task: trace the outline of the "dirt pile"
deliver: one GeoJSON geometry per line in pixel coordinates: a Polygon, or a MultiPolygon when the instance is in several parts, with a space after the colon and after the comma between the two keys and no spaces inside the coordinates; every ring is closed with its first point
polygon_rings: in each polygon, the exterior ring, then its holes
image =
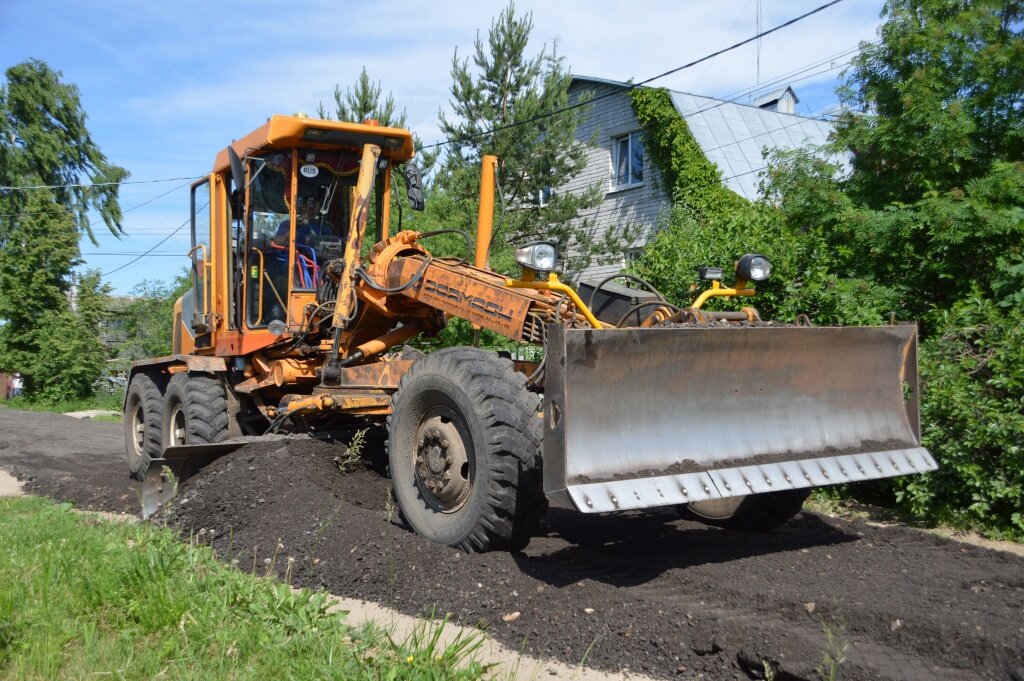
{"type": "MultiPolygon", "coordinates": [[[[552,509],[525,554],[466,555],[419,540],[388,516],[388,481],[371,468],[358,467],[342,477],[333,460],[344,448],[312,442],[282,444],[265,441],[230,454],[184,484],[181,503],[171,507],[171,519],[186,530],[214,529],[214,545],[222,556],[237,556],[244,569],[267,560],[281,573],[293,556],[293,581],[391,605],[410,614],[451,612],[464,624],[486,624],[491,635],[530,654],[608,669],[626,668],[665,678],[762,678],[765,660],[775,667],[778,679],[819,679],[815,669],[825,653],[825,625],[838,634],[837,645],[848,644],[839,679],[992,679],[1024,681],[1024,558],[937,538],[911,529],[837,520],[809,513],[765,536],[726,532],[683,521],[671,512],[593,516],[552,509]]],[[[81,422],[58,416],[0,409],[0,467],[28,482],[29,491],[85,507],[138,509],[137,488],[127,477],[121,424],[81,422]]],[[[380,433],[366,443],[367,452],[381,453],[380,433]]]]}
{"type": "Polygon", "coordinates": [[[359,464],[342,475],[335,460],[345,447],[306,441],[249,445],[215,462],[188,483],[163,517],[187,532],[214,531],[214,548],[261,572],[269,562],[282,575],[291,557],[293,582],[382,603],[410,614],[449,613],[460,623],[480,626],[510,646],[534,655],[609,669],[629,669],[667,678],[762,678],[765,660],[780,672],[777,678],[813,679],[826,649],[824,626],[832,628],[848,646],[843,679],[888,679],[1023,678],[1024,625],[1018,619],[1024,605],[1024,560],[957,544],[909,530],[877,528],[803,513],[779,531],[764,535],[731,533],[680,520],[674,512],[593,516],[552,509],[525,554],[469,555],[424,541],[405,529],[390,502],[388,481],[380,472],[359,464]]]}
{"type": "MultiPolygon", "coordinates": [[[[702,635],[699,655],[660,636],[651,642],[634,624],[636,609],[625,595],[606,605],[590,593],[601,585],[587,581],[585,575],[608,577],[603,566],[585,566],[549,571],[528,555],[491,554],[473,555],[425,541],[405,528],[391,503],[389,479],[363,463],[341,472],[336,462],[344,456],[345,446],[304,442],[251,444],[219,459],[184,484],[178,498],[160,514],[161,521],[208,539],[213,530],[213,546],[221,555],[236,558],[242,568],[263,572],[270,563],[282,576],[291,557],[293,583],[323,588],[344,596],[372,600],[413,615],[450,614],[460,623],[485,629],[514,648],[536,655],[611,669],[633,669],[686,678],[701,673],[717,678],[747,678],[713,641],[702,635]],[[661,664],[652,664],[650,645],[663,647],[661,664]]],[[[676,630],[694,626],[689,619],[675,624],[676,630]]]]}

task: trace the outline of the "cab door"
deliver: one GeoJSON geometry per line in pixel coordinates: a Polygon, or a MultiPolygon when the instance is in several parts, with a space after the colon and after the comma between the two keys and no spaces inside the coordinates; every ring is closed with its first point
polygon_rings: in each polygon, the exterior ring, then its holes
{"type": "Polygon", "coordinates": [[[208,177],[191,185],[191,248],[189,252],[192,283],[191,300],[191,309],[187,309],[189,295],[183,301],[183,321],[191,327],[196,349],[212,347],[214,320],[211,312],[212,288],[212,264],[210,258],[211,213],[210,209],[211,197],[211,184],[208,177]]]}

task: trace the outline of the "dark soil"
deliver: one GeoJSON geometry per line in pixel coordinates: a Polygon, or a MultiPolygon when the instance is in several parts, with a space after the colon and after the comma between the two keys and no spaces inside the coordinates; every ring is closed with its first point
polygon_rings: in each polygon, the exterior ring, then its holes
{"type": "Polygon", "coordinates": [[[124,443],[123,424],[115,422],[94,422],[52,413],[23,411],[0,407],[0,466],[25,483],[25,491],[72,502],[84,508],[112,512],[137,513],[140,508],[140,485],[129,478],[124,443]]]}
{"type": "MultiPolygon", "coordinates": [[[[334,460],[345,448],[313,441],[252,444],[219,459],[183,485],[181,497],[161,516],[186,532],[215,531],[213,545],[222,556],[238,558],[242,568],[264,570],[268,558],[280,573],[293,557],[293,582],[382,603],[411,614],[450,613],[463,624],[478,625],[516,650],[606,669],[628,669],[664,678],[760,679],[766,660],[776,669],[778,679],[814,679],[826,647],[824,627],[829,626],[848,647],[840,679],[1024,679],[1024,558],[964,545],[905,528],[883,528],[803,513],[779,530],[765,535],[732,533],[679,519],[672,511],[594,516],[553,509],[525,553],[473,555],[425,542],[404,528],[389,501],[388,482],[381,472],[360,464],[342,475],[334,460]],[[503,614],[521,612],[517,620],[504,623],[503,614]]],[[[135,504],[125,468],[120,424],[94,423],[0,409],[0,466],[26,479],[34,491],[87,506],[113,509],[135,504]]],[[[370,441],[366,452],[380,452],[380,443],[370,441]]]]}
{"type": "Polygon", "coordinates": [[[674,512],[591,516],[553,509],[525,553],[472,555],[426,542],[404,528],[390,504],[388,479],[362,465],[341,474],[335,462],[345,448],[312,441],[250,445],[217,461],[191,481],[164,518],[187,531],[215,530],[214,548],[260,570],[275,555],[280,570],[292,556],[295,582],[382,603],[411,614],[450,613],[460,623],[481,626],[510,646],[529,653],[616,670],[626,668],[662,677],[759,678],[767,659],[787,678],[813,678],[824,653],[826,624],[850,644],[843,679],[1009,678],[1024,667],[1024,559],[961,545],[912,530],[878,528],[804,513],[780,530],[766,535],[735,534],[680,520],[674,512]],[[522,612],[515,622],[502,622],[502,614],[522,612]]]}

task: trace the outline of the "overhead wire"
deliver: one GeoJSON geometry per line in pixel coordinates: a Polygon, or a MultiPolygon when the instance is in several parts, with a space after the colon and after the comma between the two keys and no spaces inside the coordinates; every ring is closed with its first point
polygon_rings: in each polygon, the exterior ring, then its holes
{"type": "MultiPolygon", "coordinates": [[[[624,84],[629,91],[703,63],[793,25],[840,3],[845,0],[831,0],[802,14],[766,30],[758,32],[754,35],[679,66],[655,75],[638,82],[624,84]]],[[[494,127],[488,130],[464,137],[445,140],[427,145],[421,145],[417,150],[423,150],[471,140],[505,130],[525,125],[589,105],[596,101],[614,96],[620,93],[612,92],[562,107],[553,111],[542,113],[525,120],[494,127]]],[[[85,186],[102,186],[110,184],[138,184],[180,180],[193,181],[199,178],[173,178],[115,183],[76,184],[62,185],[42,185],[18,187],[0,187],[0,189],[34,189],[85,186]]],[[[175,235],[189,223],[189,219],[172,231],[152,248],[137,256],[127,263],[101,275],[105,277],[122,270],[143,258],[152,254],[154,250],[175,235]]],[[[721,178],[723,182],[766,169],[767,165],[727,177],[721,178]]],[[[796,72],[801,73],[815,66],[810,66],[796,72]]],[[[723,101],[713,106],[719,106],[727,102],[723,101]]],[[[761,86],[751,91],[756,91],[766,86],[761,86]]],[[[164,195],[181,188],[177,187],[164,195]]],[[[159,196],[147,202],[155,201],[159,196]]],[[[819,60],[818,66],[824,61],[819,60]]]]}
{"type": "MultiPolygon", "coordinates": [[[[627,90],[635,89],[705,62],[795,24],[844,1],[845,0],[832,0],[807,12],[731,45],[684,64],[635,83],[624,83],[627,90]]],[[[450,139],[418,147],[418,151],[469,141],[499,132],[532,123],[593,104],[594,102],[619,95],[617,91],[607,93],[558,108],[554,110],[533,116],[525,120],[496,126],[487,130],[457,138],[450,139]]]]}
{"type": "Polygon", "coordinates": [[[166,182],[183,180],[190,182],[199,179],[199,177],[175,177],[171,178],[164,178],[145,180],[91,183],[75,183],[44,185],[0,186],[0,191],[11,191],[74,188],[86,188],[108,186],[120,186],[134,184],[145,184],[166,182]]]}
{"type": "Polygon", "coordinates": [[[144,258],[157,249],[161,245],[167,241],[192,221],[191,215],[184,222],[168,235],[154,246],[128,262],[112,270],[101,273],[101,278],[105,278],[117,272],[122,270],[144,258]]]}

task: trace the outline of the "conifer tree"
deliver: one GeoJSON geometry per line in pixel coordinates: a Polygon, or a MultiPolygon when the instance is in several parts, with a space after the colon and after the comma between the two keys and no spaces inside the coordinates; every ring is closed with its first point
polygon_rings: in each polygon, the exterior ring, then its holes
{"type": "Polygon", "coordinates": [[[477,34],[472,55],[461,59],[457,49],[452,60],[451,115],[440,112],[440,129],[449,141],[444,162],[436,180],[440,189],[449,194],[444,200],[453,219],[467,226],[475,225],[481,157],[489,153],[499,157],[498,176],[503,213],[493,240],[492,265],[499,269],[511,270],[510,249],[529,240],[547,239],[559,242],[569,276],[581,270],[598,253],[616,251],[616,244],[608,238],[594,238],[591,222],[577,218],[580,211],[597,205],[602,197],[597,185],[572,193],[559,190],[586,167],[585,146],[577,138],[577,129],[585,112],[583,107],[570,108],[570,74],[556,46],[543,45],[533,56],[526,51],[534,26],[531,13],[518,16],[511,2],[492,23],[485,38],[477,34]]]}
{"type": "Polygon", "coordinates": [[[0,187],[0,264],[0,369],[24,375],[26,397],[51,400],[87,397],[102,369],[105,351],[99,336],[99,323],[106,291],[97,273],[88,273],[75,282],[73,269],[81,264],[79,240],[84,234],[95,241],[88,214],[94,210],[113,234],[121,234],[118,185],[129,173],[106,159],[88,131],[76,86],[61,82],[61,74],[36,59],[7,69],[6,82],[0,85],[0,187]]]}

